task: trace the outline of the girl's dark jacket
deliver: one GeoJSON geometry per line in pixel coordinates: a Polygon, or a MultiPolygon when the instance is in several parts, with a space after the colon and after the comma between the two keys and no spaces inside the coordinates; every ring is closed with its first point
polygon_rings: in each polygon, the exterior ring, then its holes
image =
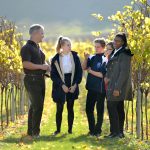
{"type": "MultiPolygon", "coordinates": [[[[110,80],[108,84],[107,95],[107,100],[115,100],[119,101],[124,100],[132,100],[132,92],[131,75],[131,58],[133,55],[130,50],[125,48],[126,47],[122,47],[122,49],[117,52],[112,59],[110,56],[110,60],[108,62],[107,66],[107,70],[106,77],[110,80]],[[116,97],[112,95],[114,90],[119,90],[120,94],[120,95],[116,97]]],[[[114,52],[113,50],[112,55],[114,52]]]]}
{"type": "MultiPolygon", "coordinates": [[[[53,82],[52,87],[52,95],[53,101],[57,103],[60,102],[65,102],[66,95],[62,88],[62,85],[65,84],[64,78],[64,74],[62,70],[62,58],[61,54],[56,54],[53,58],[51,64],[51,78],[53,82]]],[[[79,92],[79,88],[78,86],[80,83],[82,79],[82,69],[80,61],[78,56],[76,52],[72,51],[71,52],[71,59],[73,67],[72,68],[71,85],[73,86],[76,82],[77,86],[77,87],[74,93],[71,94],[71,100],[79,99],[78,98],[79,92]]]]}

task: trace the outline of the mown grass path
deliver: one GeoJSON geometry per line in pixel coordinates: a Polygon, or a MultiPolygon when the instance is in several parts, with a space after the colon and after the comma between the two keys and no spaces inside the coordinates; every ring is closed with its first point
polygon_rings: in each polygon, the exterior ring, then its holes
{"type": "Polygon", "coordinates": [[[60,135],[54,137],[52,134],[55,130],[56,129],[55,124],[55,112],[56,110],[55,105],[51,99],[51,83],[49,80],[47,83],[46,98],[44,107],[44,111],[42,119],[41,130],[41,137],[38,139],[30,141],[26,139],[25,140],[24,133],[26,132],[26,128],[27,116],[24,117],[15,123],[10,125],[10,127],[4,131],[0,138],[0,150],[18,150],[22,149],[24,150],[28,149],[37,150],[70,150],[74,149],[85,150],[104,150],[138,150],[150,149],[150,142],[146,144],[146,143],[135,139],[134,137],[127,133],[126,134],[126,138],[122,139],[107,139],[103,137],[109,133],[109,123],[108,118],[106,112],[103,127],[103,132],[101,137],[100,138],[92,137],[87,136],[88,130],[87,121],[86,116],[84,111],[85,107],[85,101],[86,91],[84,87],[85,81],[82,82],[81,87],[81,91],[80,98],[75,103],[75,118],[74,123],[73,134],[69,135],[67,132],[67,114],[66,105],[63,114],[63,116],[62,131],[60,135]]]}

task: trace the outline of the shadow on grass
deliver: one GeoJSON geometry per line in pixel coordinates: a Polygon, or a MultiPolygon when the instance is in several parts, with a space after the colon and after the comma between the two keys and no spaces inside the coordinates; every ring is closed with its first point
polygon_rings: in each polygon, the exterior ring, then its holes
{"type": "Polygon", "coordinates": [[[7,139],[0,140],[1,143],[16,143],[17,145],[18,141],[19,143],[21,138],[13,138],[9,137],[11,138],[5,138],[7,139]]]}
{"type": "Polygon", "coordinates": [[[68,135],[66,134],[62,134],[58,136],[50,135],[46,135],[40,136],[40,138],[29,140],[23,137],[17,138],[10,137],[0,141],[0,142],[5,143],[12,143],[17,144],[21,142],[23,142],[25,144],[32,144],[35,140],[36,142],[41,141],[60,141],[61,143],[61,139],[63,139],[68,135]]]}
{"type": "Polygon", "coordinates": [[[67,137],[67,135],[66,133],[58,135],[57,136],[51,135],[48,136],[48,135],[43,136],[45,135],[39,137],[41,138],[38,139],[34,139],[37,141],[54,141],[54,142],[59,140],[61,143],[62,140],[60,139],[63,139],[67,137]]]}
{"type": "MultiPolygon", "coordinates": [[[[92,137],[88,136],[84,134],[77,136],[74,137],[74,135],[71,136],[66,133],[55,136],[51,135],[41,135],[39,139],[35,139],[31,141],[25,140],[22,138],[14,138],[10,137],[0,141],[0,142],[9,144],[17,144],[22,143],[26,144],[31,145],[34,143],[32,142],[37,142],[37,143],[41,141],[50,142],[54,142],[59,141],[60,143],[65,141],[66,142],[71,143],[71,144],[76,146],[77,145],[87,145],[85,146],[89,147],[91,146],[96,148],[97,147],[104,148],[109,150],[113,149],[114,150],[133,150],[138,149],[137,143],[134,143],[130,137],[127,137],[123,139],[116,138],[112,139],[108,138],[104,138],[102,135],[100,138],[92,137]]],[[[146,143],[149,144],[149,143],[150,142],[146,143]]]]}
{"type": "Polygon", "coordinates": [[[130,145],[129,142],[130,139],[128,138],[121,139],[117,138],[112,139],[108,138],[104,138],[103,136],[99,138],[94,137],[90,137],[86,135],[80,135],[80,136],[73,138],[70,139],[70,142],[77,144],[75,143],[81,143],[81,142],[87,145],[96,147],[100,147],[108,149],[126,150],[124,149],[129,150],[134,150],[136,149],[136,145],[130,145]]]}

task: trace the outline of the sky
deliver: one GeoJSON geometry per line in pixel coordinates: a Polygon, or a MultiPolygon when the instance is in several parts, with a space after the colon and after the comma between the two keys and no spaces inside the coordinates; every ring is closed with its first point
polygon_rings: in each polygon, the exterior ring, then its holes
{"type": "Polygon", "coordinates": [[[48,36],[50,37],[54,37],[60,35],[73,36],[90,35],[92,31],[96,31],[100,30],[103,32],[107,32],[111,29],[112,25],[112,21],[111,23],[107,18],[109,16],[116,13],[117,11],[121,11],[123,10],[123,6],[126,5],[130,4],[131,0],[0,0],[0,16],[6,16],[6,18],[10,20],[15,22],[18,27],[19,31],[24,32],[22,33],[27,34],[28,28],[33,24],[37,23],[41,24],[45,27],[45,31],[48,36]],[[103,17],[104,15],[104,21],[100,22],[90,15],[93,13],[100,13],[103,17]]]}

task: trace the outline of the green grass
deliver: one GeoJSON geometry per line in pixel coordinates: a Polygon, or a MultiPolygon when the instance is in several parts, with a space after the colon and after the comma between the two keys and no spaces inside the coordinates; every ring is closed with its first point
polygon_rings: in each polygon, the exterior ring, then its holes
{"type": "Polygon", "coordinates": [[[31,141],[27,141],[22,139],[22,134],[26,132],[27,126],[26,121],[27,123],[27,116],[26,116],[21,120],[15,123],[16,124],[11,124],[10,127],[5,130],[3,134],[3,137],[0,137],[0,150],[20,150],[20,149],[24,150],[28,149],[37,150],[70,150],[74,149],[85,150],[91,150],[89,149],[96,150],[142,150],[146,150],[150,149],[150,140],[148,144],[148,142],[137,140],[134,136],[129,134],[130,133],[126,133],[126,138],[124,139],[107,139],[103,136],[109,133],[109,122],[106,112],[103,127],[103,131],[102,136],[98,139],[95,137],[89,137],[87,136],[88,128],[86,116],[84,111],[85,107],[85,101],[86,91],[84,87],[84,81],[82,82],[81,87],[81,91],[80,98],[75,103],[75,118],[74,123],[73,134],[71,135],[67,134],[67,114],[66,105],[63,114],[62,133],[56,137],[52,136],[52,133],[56,130],[55,123],[55,113],[56,109],[54,104],[51,98],[51,84],[48,80],[47,86],[46,97],[44,111],[42,119],[41,130],[41,135],[40,139],[35,140],[31,141]]]}

